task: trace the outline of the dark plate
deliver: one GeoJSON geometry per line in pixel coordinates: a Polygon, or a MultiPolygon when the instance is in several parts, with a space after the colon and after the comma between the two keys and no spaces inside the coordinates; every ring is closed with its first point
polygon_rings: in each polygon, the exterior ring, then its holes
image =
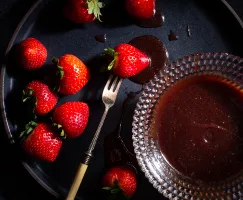
{"type": "MultiPolygon", "coordinates": [[[[106,14],[105,23],[92,23],[81,26],[76,26],[70,23],[62,17],[61,12],[62,2],[53,0],[39,0],[29,11],[19,25],[10,42],[7,51],[7,64],[3,66],[1,77],[1,101],[3,118],[5,125],[6,131],[12,143],[20,131],[25,120],[25,114],[21,105],[21,92],[25,85],[31,80],[42,77],[50,66],[52,56],[58,57],[66,53],[71,53],[82,59],[91,70],[92,78],[82,91],[75,95],[61,98],[58,105],[69,100],[84,101],[89,104],[91,112],[89,123],[85,133],[76,140],[66,140],[57,161],[51,164],[40,162],[22,154],[16,145],[16,155],[34,178],[46,189],[56,197],[64,196],[70,185],[81,157],[88,146],[100,120],[104,108],[101,102],[101,93],[107,78],[107,74],[100,74],[100,68],[101,62],[99,56],[105,47],[113,47],[120,43],[126,43],[137,36],[146,35],[154,35],[164,42],[168,50],[171,61],[188,54],[199,52],[226,52],[243,57],[243,48],[243,30],[239,22],[223,3],[218,1],[182,0],[161,0],[157,2],[165,16],[165,24],[159,28],[141,28],[133,24],[123,9],[123,0],[107,2],[107,8],[102,11],[106,14]],[[13,64],[14,58],[10,56],[14,46],[29,36],[38,38],[47,47],[49,54],[46,66],[38,73],[24,73],[13,64]],[[105,44],[95,41],[95,35],[106,33],[108,39],[105,44]],[[178,41],[168,41],[168,34],[171,29],[179,35],[178,41]],[[191,38],[187,38],[186,27],[188,23],[191,28],[191,38]]],[[[122,107],[122,103],[129,91],[140,91],[142,86],[125,79],[120,89],[116,104],[110,111],[104,126],[96,149],[94,158],[87,172],[78,194],[80,199],[99,199],[100,182],[104,171],[104,153],[103,142],[105,136],[115,130],[120,118],[122,107]]],[[[153,188],[144,177],[143,173],[139,172],[140,176],[138,190],[132,199],[161,199],[162,195],[153,188]]],[[[122,134],[128,147],[132,147],[131,130],[131,125],[136,99],[130,104],[125,114],[124,126],[122,134]]]]}

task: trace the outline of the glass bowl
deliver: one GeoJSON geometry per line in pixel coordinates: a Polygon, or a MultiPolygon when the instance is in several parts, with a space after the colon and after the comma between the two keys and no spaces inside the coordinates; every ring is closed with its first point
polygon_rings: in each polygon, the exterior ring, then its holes
{"type": "Polygon", "coordinates": [[[144,87],[135,109],[134,114],[132,127],[133,137],[132,135],[134,149],[138,163],[148,179],[153,186],[155,188],[166,197],[170,199],[215,199],[243,199],[243,171],[223,181],[205,184],[205,183],[199,180],[194,180],[183,175],[170,166],[162,155],[157,138],[153,137],[150,130],[154,108],[160,96],[177,81],[182,79],[187,76],[196,75],[200,73],[216,73],[235,81],[241,88],[243,85],[243,59],[226,53],[199,53],[186,56],[172,63],[162,70],[148,83],[144,87]]]}

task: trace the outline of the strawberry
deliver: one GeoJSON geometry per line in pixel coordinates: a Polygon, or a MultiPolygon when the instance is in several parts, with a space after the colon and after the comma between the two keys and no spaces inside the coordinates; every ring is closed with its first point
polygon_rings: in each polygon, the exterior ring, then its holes
{"type": "Polygon", "coordinates": [[[62,94],[67,95],[71,95],[76,93],[84,87],[89,80],[90,78],[90,73],[88,69],[84,63],[78,58],[75,56],[70,54],[66,54],[59,58],[59,60],[55,59],[52,61],[57,62],[60,78],[59,92],[62,94]]]}
{"type": "Polygon", "coordinates": [[[23,99],[24,103],[25,101],[34,97],[34,101],[35,103],[34,107],[34,111],[38,116],[44,115],[51,111],[55,106],[58,100],[57,96],[50,90],[48,86],[40,81],[36,80],[34,80],[28,84],[26,88],[23,92],[23,99]]]}
{"type": "Polygon", "coordinates": [[[123,78],[125,78],[133,76],[137,74],[146,68],[150,65],[150,60],[148,56],[135,47],[131,45],[127,44],[121,44],[117,46],[116,45],[115,49],[110,49],[112,48],[105,49],[105,54],[110,55],[113,59],[109,66],[108,65],[108,70],[113,69],[114,74],[115,74],[123,78]]]}
{"type": "Polygon", "coordinates": [[[54,126],[55,126],[62,130],[61,135],[65,135],[70,138],[74,138],[80,136],[83,132],[87,125],[89,116],[89,108],[87,104],[82,102],[66,102],[60,106],[55,109],[53,115],[54,126]]]}
{"type": "Polygon", "coordinates": [[[125,3],[126,9],[129,14],[134,17],[140,19],[149,19],[153,17],[155,13],[155,0],[126,0],[125,3]]]}
{"type": "Polygon", "coordinates": [[[28,38],[24,40],[19,44],[19,51],[20,61],[23,68],[27,70],[36,70],[40,68],[45,62],[47,57],[47,50],[43,44],[41,42],[34,38],[28,38]]]}
{"type": "Polygon", "coordinates": [[[22,136],[27,133],[28,134],[27,138],[23,141],[23,147],[26,152],[32,156],[38,159],[45,161],[51,162],[55,161],[58,155],[62,145],[62,140],[57,136],[56,136],[53,128],[51,125],[44,123],[40,123],[38,124],[34,122],[30,122],[26,127],[26,131],[22,132],[22,136]]]}
{"type": "Polygon", "coordinates": [[[103,187],[103,189],[109,191],[111,196],[115,194],[117,198],[114,199],[116,199],[122,195],[129,198],[135,193],[137,187],[137,183],[135,171],[129,166],[127,165],[123,166],[114,167],[109,169],[104,176],[102,181],[103,187]]]}
{"type": "Polygon", "coordinates": [[[73,22],[78,24],[82,24],[90,22],[92,22],[96,19],[100,20],[101,22],[100,18],[101,14],[100,9],[104,7],[104,4],[98,0],[68,0],[66,5],[64,8],[64,14],[67,18],[73,22]]]}

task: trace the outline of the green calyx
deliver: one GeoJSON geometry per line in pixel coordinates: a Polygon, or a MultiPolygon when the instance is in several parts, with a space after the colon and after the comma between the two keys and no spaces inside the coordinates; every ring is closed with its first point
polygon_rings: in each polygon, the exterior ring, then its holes
{"type": "Polygon", "coordinates": [[[22,139],[23,138],[27,137],[34,129],[38,124],[36,124],[38,123],[34,121],[30,121],[29,123],[25,125],[25,130],[21,132],[20,136],[18,137],[22,139]]]}
{"type": "Polygon", "coordinates": [[[54,128],[58,134],[61,139],[66,139],[66,135],[62,127],[62,125],[55,123],[52,124],[54,128]]]}
{"type": "Polygon", "coordinates": [[[57,65],[57,69],[58,69],[56,74],[61,80],[63,78],[64,74],[63,67],[59,65],[59,60],[58,59],[54,57],[52,60],[53,63],[57,65]]]}
{"type": "Polygon", "coordinates": [[[94,14],[95,18],[99,20],[101,22],[102,22],[100,18],[101,14],[102,15],[100,11],[100,9],[104,7],[106,5],[102,2],[99,2],[99,0],[87,0],[88,10],[88,14],[94,14]]]}
{"type": "Polygon", "coordinates": [[[30,99],[33,98],[33,93],[34,93],[32,89],[28,88],[25,90],[23,90],[22,97],[22,101],[25,102],[30,99]]]}
{"type": "Polygon", "coordinates": [[[62,67],[58,65],[57,67],[58,69],[57,74],[60,79],[62,79],[64,75],[63,67],[62,67]]]}
{"type": "Polygon", "coordinates": [[[52,61],[57,67],[56,75],[58,80],[55,81],[57,81],[53,88],[53,92],[59,92],[60,89],[59,82],[63,77],[64,75],[63,67],[59,65],[59,61],[57,57],[56,59],[55,56],[52,60],[52,61]]]}
{"type": "Polygon", "coordinates": [[[117,59],[118,53],[119,52],[115,52],[115,50],[111,48],[107,48],[103,50],[105,51],[103,55],[102,53],[103,57],[104,55],[108,56],[112,58],[112,60],[108,66],[108,68],[106,69],[110,70],[114,67],[116,59],[117,59]]]}
{"type": "Polygon", "coordinates": [[[119,188],[112,188],[108,187],[104,187],[101,189],[108,191],[112,194],[115,194],[120,192],[122,190],[119,188]]]}
{"type": "Polygon", "coordinates": [[[35,112],[35,108],[37,104],[37,100],[35,96],[34,95],[34,91],[32,89],[28,88],[25,90],[23,90],[22,97],[23,104],[24,103],[28,103],[28,110],[30,107],[32,114],[33,112],[33,119],[36,119],[37,117],[35,112]]]}
{"type": "Polygon", "coordinates": [[[113,185],[113,187],[103,187],[102,189],[107,192],[107,196],[109,200],[128,200],[129,198],[119,186],[119,184],[117,180],[116,180],[113,185]]]}

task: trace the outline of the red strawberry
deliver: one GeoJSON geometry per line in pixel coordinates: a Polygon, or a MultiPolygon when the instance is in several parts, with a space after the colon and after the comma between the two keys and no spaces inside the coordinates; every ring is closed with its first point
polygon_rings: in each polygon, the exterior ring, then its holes
{"type": "Polygon", "coordinates": [[[89,116],[89,108],[87,104],[82,102],[67,102],[56,108],[53,114],[53,120],[59,129],[61,128],[64,132],[66,136],[70,138],[74,138],[80,136],[83,132],[87,125],[89,116]]]}
{"type": "Polygon", "coordinates": [[[27,129],[25,133],[29,134],[27,138],[24,140],[23,145],[24,150],[31,155],[38,159],[46,161],[51,162],[55,161],[58,155],[62,145],[62,140],[57,136],[56,136],[52,126],[48,124],[44,123],[41,123],[37,124],[34,122],[30,122],[26,127],[27,129]]]}
{"type": "Polygon", "coordinates": [[[23,68],[27,70],[34,70],[38,69],[45,63],[47,56],[47,50],[43,44],[41,42],[34,38],[29,38],[22,41],[19,46],[19,54],[21,63],[23,68]]]}
{"type": "Polygon", "coordinates": [[[106,49],[105,48],[105,53],[113,57],[113,60],[108,67],[109,71],[112,67],[114,74],[115,74],[123,78],[125,78],[133,76],[137,74],[149,66],[150,62],[150,58],[145,54],[135,47],[131,45],[127,44],[119,44],[114,50],[110,48],[106,49]]]}
{"type": "Polygon", "coordinates": [[[58,62],[58,66],[60,77],[60,85],[59,92],[65,95],[71,95],[76,93],[84,87],[89,80],[90,78],[90,73],[88,69],[84,63],[78,58],[76,56],[69,54],[67,54],[59,58],[59,60],[53,60],[54,62],[58,62]]]}
{"type": "Polygon", "coordinates": [[[103,189],[106,190],[110,191],[111,194],[115,194],[115,192],[117,196],[122,194],[130,198],[135,192],[137,187],[137,183],[135,171],[130,167],[128,166],[117,166],[119,167],[114,167],[108,170],[103,178],[103,189]]]}
{"type": "Polygon", "coordinates": [[[100,20],[101,22],[100,18],[101,14],[100,9],[104,7],[104,4],[98,0],[68,0],[66,5],[64,8],[64,14],[67,18],[75,23],[80,24],[89,23],[87,22],[92,22],[96,19],[100,20]]]}
{"type": "Polygon", "coordinates": [[[56,95],[50,90],[48,86],[40,81],[36,80],[34,80],[28,84],[26,88],[23,92],[23,100],[24,102],[30,98],[33,97],[35,98],[35,106],[34,110],[36,114],[40,116],[43,115],[47,114],[49,112],[54,108],[56,104],[58,99],[56,95]]]}
{"type": "Polygon", "coordinates": [[[134,17],[141,19],[148,19],[153,17],[155,13],[155,0],[126,0],[125,5],[126,3],[126,9],[129,14],[134,17]]]}

